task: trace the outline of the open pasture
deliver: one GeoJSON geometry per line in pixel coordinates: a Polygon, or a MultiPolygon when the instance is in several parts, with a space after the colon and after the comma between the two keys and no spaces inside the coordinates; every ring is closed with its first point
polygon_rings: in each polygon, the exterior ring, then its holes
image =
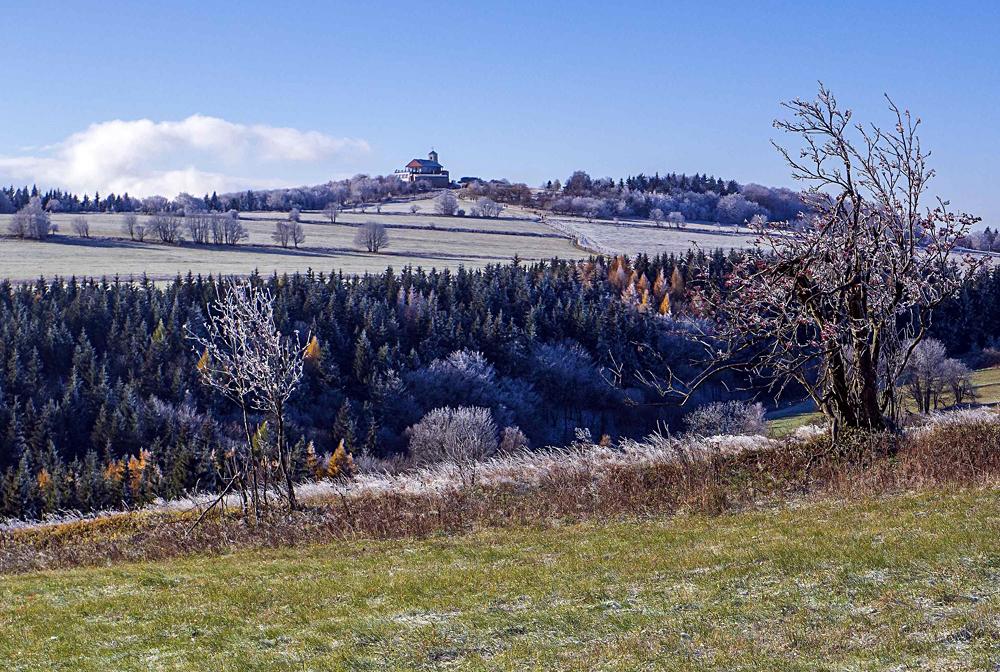
{"type": "Polygon", "coordinates": [[[413,670],[417,669],[500,670],[970,670],[996,669],[999,638],[997,579],[999,500],[995,488],[935,491],[874,499],[826,500],[719,516],[694,515],[481,531],[466,535],[390,541],[359,540],[340,543],[5,577],[0,583],[0,630],[19,635],[0,639],[0,658],[19,670],[321,670],[413,670]]]}
{"type": "Polygon", "coordinates": [[[695,247],[709,252],[719,247],[725,250],[752,246],[755,239],[745,226],[739,229],[733,226],[699,222],[685,224],[681,229],[656,226],[652,221],[624,219],[619,221],[595,220],[588,222],[585,218],[568,216],[552,216],[545,220],[553,228],[576,238],[581,246],[605,254],[621,254],[632,255],[643,253],[650,255],[665,254],[682,254],[695,247]]]}
{"type": "MultiPolygon", "coordinates": [[[[395,204],[395,210],[379,214],[374,211],[341,213],[334,225],[320,212],[303,212],[302,221],[307,240],[297,249],[280,247],[270,239],[276,222],[286,216],[282,213],[266,212],[245,213],[240,216],[250,238],[234,247],[190,244],[164,245],[147,236],[144,242],[131,241],[122,231],[123,214],[87,214],[91,238],[80,238],[72,233],[72,220],[79,215],[59,214],[52,216],[60,231],[45,242],[22,241],[8,237],[0,238],[0,276],[16,280],[31,280],[41,275],[138,277],[145,274],[154,279],[168,279],[179,273],[247,274],[256,269],[265,274],[301,271],[342,271],[346,273],[380,272],[390,265],[398,269],[406,265],[441,268],[476,267],[510,260],[515,254],[526,260],[585,257],[586,253],[574,246],[569,238],[525,217],[506,217],[496,220],[434,216],[429,199],[417,203],[424,213],[410,214],[408,203],[395,204]],[[389,228],[390,245],[377,255],[359,250],[354,241],[358,223],[377,220],[389,228]]],[[[1,215],[0,231],[5,233],[11,215],[1,215]]]]}

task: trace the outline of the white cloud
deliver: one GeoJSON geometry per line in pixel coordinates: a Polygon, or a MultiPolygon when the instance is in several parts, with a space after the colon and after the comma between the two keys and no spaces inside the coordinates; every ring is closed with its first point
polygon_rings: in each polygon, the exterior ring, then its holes
{"type": "Polygon", "coordinates": [[[61,188],[79,192],[128,193],[135,196],[162,195],[171,197],[182,191],[198,194],[299,184],[288,179],[290,173],[302,178],[304,168],[317,183],[331,178],[332,173],[342,173],[345,165],[370,150],[365,140],[333,137],[319,132],[261,125],[244,125],[209,116],[193,115],[180,121],[117,120],[94,124],[59,143],[19,156],[0,156],[0,183],[36,183],[43,188],[61,188]]]}

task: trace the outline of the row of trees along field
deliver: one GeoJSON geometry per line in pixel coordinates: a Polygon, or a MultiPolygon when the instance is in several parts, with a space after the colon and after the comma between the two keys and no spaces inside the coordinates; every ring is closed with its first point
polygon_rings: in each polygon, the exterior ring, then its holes
{"type": "MultiPolygon", "coordinates": [[[[718,251],[666,257],[502,265],[477,271],[429,272],[416,269],[352,278],[311,274],[254,279],[273,293],[276,325],[286,335],[310,333],[301,385],[289,403],[289,436],[296,479],[338,473],[345,457],[332,458],[341,439],[349,453],[386,456],[407,451],[408,429],[436,407],[486,407],[499,428],[517,426],[532,446],[565,443],[577,427],[591,427],[596,435],[642,435],[658,421],[676,425],[681,410],[641,383],[643,373],[669,365],[679,375],[695,376],[696,349],[688,337],[704,324],[690,290],[691,282],[720,286],[740,255],[718,251]]],[[[0,286],[0,506],[6,516],[31,516],[67,508],[87,510],[177,496],[194,489],[213,491],[220,485],[220,463],[242,434],[235,406],[198,384],[199,353],[187,335],[204,331],[207,308],[221,290],[217,280],[189,276],[167,285],[75,280],[0,286]]],[[[954,353],[994,345],[1000,336],[1000,268],[969,277],[956,297],[940,305],[932,333],[954,353]]],[[[732,397],[718,384],[702,388],[698,402],[732,397]]]]}

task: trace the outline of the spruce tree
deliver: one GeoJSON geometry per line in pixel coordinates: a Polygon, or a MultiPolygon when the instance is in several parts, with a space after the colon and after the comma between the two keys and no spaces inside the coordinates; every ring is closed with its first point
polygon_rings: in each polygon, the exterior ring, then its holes
{"type": "Polygon", "coordinates": [[[356,443],[356,423],[349,398],[345,397],[337,413],[332,432],[333,445],[336,446],[339,442],[343,441],[348,450],[354,450],[356,443]]]}

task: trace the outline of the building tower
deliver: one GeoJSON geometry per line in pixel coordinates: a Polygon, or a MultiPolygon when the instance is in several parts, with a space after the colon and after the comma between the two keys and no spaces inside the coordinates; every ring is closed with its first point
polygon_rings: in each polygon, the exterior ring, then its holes
{"type": "Polygon", "coordinates": [[[430,161],[437,163],[439,162],[438,159],[438,153],[432,148],[428,156],[430,161]]]}

